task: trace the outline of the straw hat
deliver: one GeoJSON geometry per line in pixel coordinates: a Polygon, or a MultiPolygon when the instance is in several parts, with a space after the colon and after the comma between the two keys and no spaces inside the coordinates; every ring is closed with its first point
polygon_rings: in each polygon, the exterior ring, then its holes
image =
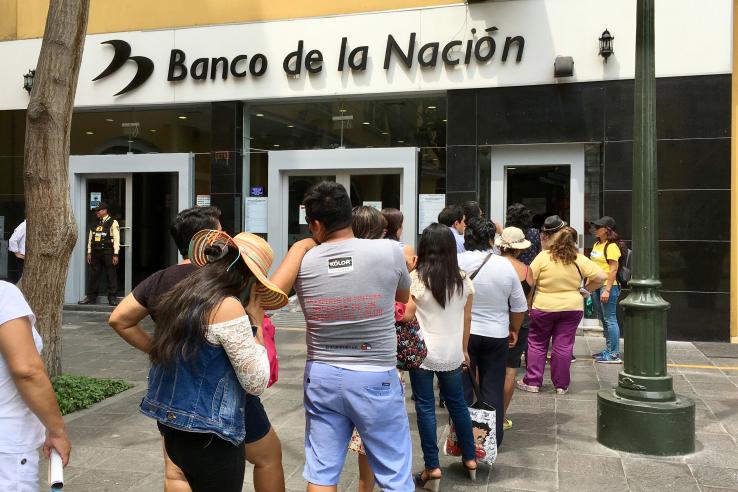
{"type": "Polygon", "coordinates": [[[518,249],[523,250],[528,248],[531,246],[531,242],[527,240],[522,230],[516,227],[507,227],[502,232],[502,234],[495,239],[495,245],[504,249],[518,249]]]}
{"type": "Polygon", "coordinates": [[[202,230],[194,235],[189,245],[189,257],[192,263],[199,267],[222,258],[227,252],[227,245],[239,250],[241,258],[257,280],[256,291],[262,306],[267,310],[279,309],[288,303],[288,298],[285,293],[268,279],[268,271],[273,262],[274,256],[273,250],[265,240],[255,234],[243,232],[232,238],[225,232],[213,230],[202,230]],[[205,248],[212,245],[221,246],[222,254],[215,257],[205,254],[205,248]]]}

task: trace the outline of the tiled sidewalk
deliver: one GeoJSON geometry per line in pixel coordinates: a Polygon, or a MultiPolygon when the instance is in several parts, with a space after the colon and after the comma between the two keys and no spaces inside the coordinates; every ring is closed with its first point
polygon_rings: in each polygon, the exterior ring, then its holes
{"type": "MultiPolygon", "coordinates": [[[[589,354],[601,348],[604,339],[598,337],[578,337],[575,351],[580,360],[572,365],[572,384],[568,395],[556,396],[549,384],[538,395],[516,392],[510,414],[515,428],[506,433],[497,464],[492,467],[483,466],[474,483],[468,480],[456,459],[442,457],[444,472],[441,489],[445,491],[510,491],[515,490],[608,491],[631,490],[656,491],[738,491],[738,358],[708,358],[691,343],[669,343],[669,363],[681,365],[670,369],[678,392],[696,399],[698,452],[684,457],[660,458],[615,452],[596,443],[596,394],[599,389],[612,386],[622,365],[593,365],[589,354]]],[[[65,372],[94,376],[123,378],[136,384],[135,388],[85,411],[68,416],[68,428],[74,447],[71,465],[66,470],[66,491],[162,491],[162,463],[159,436],[153,421],[138,414],[137,405],[145,388],[147,361],[143,355],[130,348],[107,327],[104,314],[66,312],[63,333],[63,363],[65,372]]],[[[302,406],[302,373],[305,357],[304,330],[278,325],[277,345],[280,356],[280,381],[262,397],[269,416],[283,443],[284,468],[289,490],[305,490],[305,484],[302,478],[304,417],[302,406]]],[[[358,472],[355,458],[349,453],[339,490],[356,490],[358,472]]],[[[415,423],[414,407],[408,397],[407,407],[414,436],[414,469],[421,469],[422,461],[415,423]]],[[[447,417],[446,410],[439,410],[439,442],[447,417]]],[[[244,490],[252,490],[249,466],[244,490]]]]}

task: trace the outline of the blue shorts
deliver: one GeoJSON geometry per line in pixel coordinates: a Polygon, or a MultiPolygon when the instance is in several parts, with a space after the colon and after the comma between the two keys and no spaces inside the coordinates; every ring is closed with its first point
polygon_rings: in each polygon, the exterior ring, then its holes
{"type": "Polygon", "coordinates": [[[244,441],[245,444],[250,444],[260,440],[268,433],[271,428],[271,424],[260,399],[258,396],[247,394],[244,410],[245,422],[245,429],[246,433],[244,441]]]}
{"type": "Polygon", "coordinates": [[[338,484],[354,426],[361,437],[378,486],[385,491],[413,492],[415,488],[411,474],[412,448],[402,386],[395,369],[379,372],[354,371],[316,362],[309,361],[306,366],[304,380],[304,405],[306,414],[305,445],[306,462],[303,476],[308,482],[316,485],[331,486],[338,484]]]}

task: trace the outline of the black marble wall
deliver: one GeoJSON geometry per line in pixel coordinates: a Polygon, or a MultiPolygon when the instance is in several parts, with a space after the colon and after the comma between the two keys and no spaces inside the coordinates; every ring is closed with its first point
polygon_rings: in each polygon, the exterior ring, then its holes
{"type": "MultiPolygon", "coordinates": [[[[660,265],[664,297],[673,304],[668,315],[668,335],[670,339],[729,341],[730,167],[730,119],[731,75],[703,76],[657,79],[657,120],[659,177],[660,265]]],[[[479,177],[489,153],[478,151],[488,145],[571,142],[593,142],[602,144],[602,213],[616,217],[621,235],[627,240],[631,235],[633,82],[623,81],[450,91],[448,95],[447,164],[447,198],[450,203],[477,197],[490,184],[479,177]]]]}
{"type": "Polygon", "coordinates": [[[242,147],[243,143],[243,104],[239,102],[220,102],[212,104],[211,145],[211,175],[210,188],[211,204],[221,208],[221,225],[225,231],[234,234],[241,231],[242,217],[242,199],[243,167],[242,147]]]}

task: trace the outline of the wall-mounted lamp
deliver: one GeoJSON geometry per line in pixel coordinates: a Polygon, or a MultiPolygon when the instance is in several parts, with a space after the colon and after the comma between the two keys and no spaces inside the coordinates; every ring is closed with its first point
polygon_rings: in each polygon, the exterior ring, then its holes
{"type": "Polygon", "coordinates": [[[30,94],[31,91],[33,86],[33,83],[35,75],[35,70],[31,69],[29,69],[28,73],[26,73],[23,77],[24,82],[23,83],[23,88],[30,94]]]}
{"type": "Polygon", "coordinates": [[[609,57],[614,54],[613,46],[613,42],[614,38],[607,29],[601,34],[603,35],[599,38],[600,46],[599,51],[599,55],[603,57],[606,64],[609,57]]]}

